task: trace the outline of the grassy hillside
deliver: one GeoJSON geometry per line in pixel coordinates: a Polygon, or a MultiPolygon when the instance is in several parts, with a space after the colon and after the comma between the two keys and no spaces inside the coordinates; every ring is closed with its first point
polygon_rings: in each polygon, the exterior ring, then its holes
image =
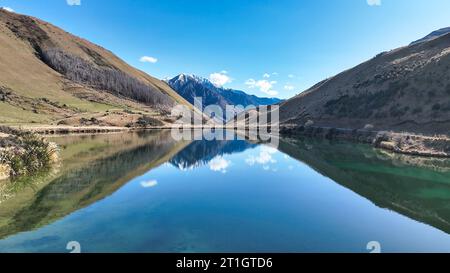
{"type": "Polygon", "coordinates": [[[176,103],[189,104],[164,82],[150,76],[145,73],[130,66],[108,50],[72,35],[59,28],[35,18],[0,10],[0,124],[28,124],[32,123],[43,124],[87,125],[92,124],[123,126],[136,123],[143,116],[164,122],[171,122],[167,117],[168,109],[176,103]]]}
{"type": "Polygon", "coordinates": [[[383,130],[404,131],[429,134],[450,134],[450,33],[434,39],[412,44],[409,46],[382,53],[368,61],[336,76],[319,83],[308,90],[282,104],[280,108],[280,116],[282,125],[291,126],[312,125],[322,127],[383,130]]]}

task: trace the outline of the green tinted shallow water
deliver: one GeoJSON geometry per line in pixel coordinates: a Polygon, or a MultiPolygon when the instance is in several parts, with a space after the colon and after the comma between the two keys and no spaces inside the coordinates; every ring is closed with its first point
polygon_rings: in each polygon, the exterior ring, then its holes
{"type": "Polygon", "coordinates": [[[368,241],[379,241],[384,252],[450,251],[450,162],[446,160],[422,158],[388,154],[364,145],[300,139],[282,139],[278,149],[241,140],[229,141],[212,141],[174,142],[167,131],[88,136],[75,136],[54,138],[61,148],[62,163],[51,171],[17,181],[0,183],[0,252],[68,252],[65,247],[69,241],[79,241],[83,252],[365,252],[368,241]]]}

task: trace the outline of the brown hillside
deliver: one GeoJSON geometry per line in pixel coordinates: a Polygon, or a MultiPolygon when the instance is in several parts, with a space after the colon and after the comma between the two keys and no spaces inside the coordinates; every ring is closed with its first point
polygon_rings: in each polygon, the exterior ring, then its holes
{"type": "Polygon", "coordinates": [[[176,103],[189,104],[165,83],[129,65],[109,51],[84,39],[74,36],[48,23],[35,18],[5,11],[0,8],[0,124],[21,124],[36,123],[43,124],[56,123],[85,125],[86,121],[98,124],[122,126],[135,122],[144,115],[152,119],[167,120],[167,110],[176,103]]]}
{"type": "Polygon", "coordinates": [[[364,63],[324,81],[295,97],[281,104],[280,111],[281,124],[285,126],[313,125],[320,127],[327,127],[356,129],[369,128],[375,130],[382,130],[405,131],[430,134],[450,134],[450,33],[435,39],[412,45],[383,53],[364,63]]]}

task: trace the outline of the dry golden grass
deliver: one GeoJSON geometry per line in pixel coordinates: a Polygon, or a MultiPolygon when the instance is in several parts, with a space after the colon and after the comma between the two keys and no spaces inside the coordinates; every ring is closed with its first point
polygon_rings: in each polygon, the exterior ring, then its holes
{"type": "MultiPolygon", "coordinates": [[[[115,96],[110,93],[105,92],[71,82],[48,66],[37,56],[37,52],[26,39],[20,38],[5,24],[12,21],[17,21],[23,18],[30,18],[0,10],[0,88],[6,88],[14,93],[14,98],[23,98],[14,103],[0,102],[0,124],[55,124],[64,119],[79,119],[86,116],[98,116],[114,110],[126,110],[153,116],[157,118],[164,119],[158,114],[159,110],[132,100],[115,96]],[[44,98],[62,105],[59,110],[49,106],[49,110],[44,108],[36,111],[35,107],[30,106],[33,102],[44,98]],[[67,109],[73,110],[70,114],[67,109]]],[[[69,53],[90,61],[94,58],[100,58],[118,69],[168,95],[176,102],[188,105],[190,104],[182,98],[165,83],[144,73],[132,67],[111,52],[84,39],[72,35],[59,28],[35,18],[31,18],[50,40],[53,46],[59,47],[69,53]]]]}

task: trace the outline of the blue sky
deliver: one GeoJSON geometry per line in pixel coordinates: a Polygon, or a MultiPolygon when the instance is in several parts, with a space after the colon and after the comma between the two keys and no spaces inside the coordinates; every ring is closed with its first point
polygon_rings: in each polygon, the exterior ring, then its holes
{"type": "Polygon", "coordinates": [[[132,65],[158,78],[172,77],[180,73],[194,74],[212,79],[226,87],[239,89],[261,96],[275,96],[288,98],[304,90],[317,82],[354,66],[384,51],[406,45],[436,29],[450,26],[450,1],[446,0],[192,0],[80,0],[80,5],[76,5],[79,0],[0,0],[0,6],[8,7],[19,13],[33,15],[109,49],[132,65]]]}

